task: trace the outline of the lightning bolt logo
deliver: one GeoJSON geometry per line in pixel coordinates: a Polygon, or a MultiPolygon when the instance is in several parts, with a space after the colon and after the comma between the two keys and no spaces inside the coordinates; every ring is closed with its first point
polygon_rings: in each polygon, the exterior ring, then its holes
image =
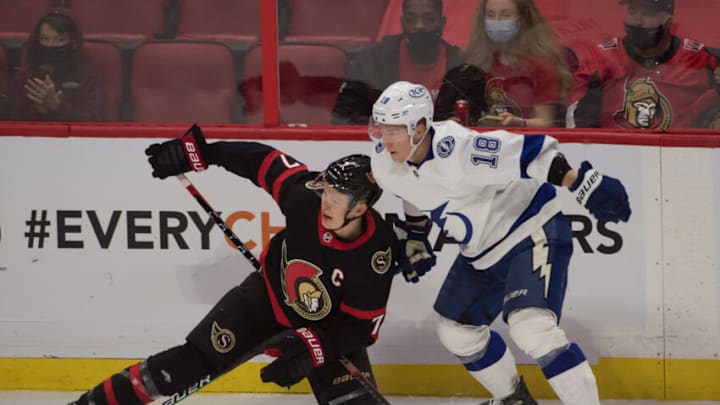
{"type": "Polygon", "coordinates": [[[538,279],[544,279],[544,298],[547,299],[551,274],[551,269],[552,265],[548,262],[549,249],[547,243],[547,239],[544,231],[542,228],[532,234],[531,237],[534,243],[533,252],[533,272],[539,271],[538,279]]]}
{"type": "Polygon", "coordinates": [[[455,239],[461,244],[467,244],[471,239],[473,235],[473,229],[471,221],[461,212],[450,212],[444,213],[449,202],[450,201],[444,203],[432,210],[424,212],[429,212],[431,221],[438,225],[441,229],[445,229],[445,225],[449,216],[453,216],[460,219],[465,229],[465,235],[461,238],[457,235],[455,235],[455,239]]]}
{"type": "Polygon", "coordinates": [[[440,228],[444,229],[445,224],[447,217],[444,212],[449,202],[445,202],[445,203],[430,211],[430,217],[431,221],[437,224],[440,228]]]}

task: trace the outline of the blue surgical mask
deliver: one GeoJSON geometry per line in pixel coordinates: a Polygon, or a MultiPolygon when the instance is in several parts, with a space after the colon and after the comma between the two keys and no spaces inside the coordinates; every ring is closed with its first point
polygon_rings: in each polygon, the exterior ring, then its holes
{"type": "Polygon", "coordinates": [[[519,30],[515,20],[493,20],[485,19],[485,29],[486,33],[493,43],[503,43],[507,42],[516,36],[519,30]]]}

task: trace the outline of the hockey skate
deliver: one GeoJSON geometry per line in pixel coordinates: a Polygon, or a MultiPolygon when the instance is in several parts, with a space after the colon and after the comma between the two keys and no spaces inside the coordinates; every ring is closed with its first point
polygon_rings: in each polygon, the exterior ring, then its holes
{"type": "Polygon", "coordinates": [[[479,405],[537,405],[537,403],[532,397],[522,377],[520,377],[519,381],[515,389],[514,393],[507,397],[503,399],[492,399],[488,401],[482,403],[479,405]]]}

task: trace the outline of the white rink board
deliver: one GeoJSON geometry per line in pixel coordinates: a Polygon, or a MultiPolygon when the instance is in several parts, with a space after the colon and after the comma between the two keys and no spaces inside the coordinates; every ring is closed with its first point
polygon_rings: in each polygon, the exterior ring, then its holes
{"type": "MultiPolygon", "coordinates": [[[[143,151],[154,139],[25,138],[3,136],[0,140],[0,296],[0,357],[143,357],[181,342],[187,333],[221,295],[253,269],[238,251],[231,248],[192,197],[173,178],[162,181],[152,178],[143,151]],[[33,209],[38,220],[45,211],[49,224],[42,249],[36,237],[31,248],[26,234],[33,209]],[[176,239],[161,232],[163,222],[172,229],[183,221],[187,227],[180,234],[189,249],[181,249],[176,239]]],[[[562,325],[593,362],[599,357],[661,358],[665,356],[712,359],[719,346],[717,268],[718,197],[718,153],[705,149],[671,150],[682,155],[680,160],[667,158],[668,149],[653,147],[565,144],[562,149],[574,167],[587,158],[601,171],[622,179],[630,195],[633,212],[630,224],[608,224],[604,230],[563,190],[559,190],[576,232],[588,226],[584,241],[576,240],[562,325]],[[670,173],[688,172],[687,161],[709,170],[694,172],[692,185],[670,173]],[[667,316],[668,302],[693,316],[667,316]],[[684,276],[692,269],[698,276],[688,282],[684,276]],[[681,195],[684,207],[671,209],[681,195]],[[685,245],[697,239],[706,241],[703,245],[685,245]],[[706,282],[698,289],[697,280],[706,282]]],[[[370,349],[374,363],[456,363],[435,337],[432,304],[444,276],[458,251],[455,245],[444,245],[436,268],[417,284],[408,284],[397,276],[380,340],[370,349]]],[[[232,228],[242,240],[260,244],[264,221],[275,227],[283,225],[283,218],[271,198],[250,182],[216,167],[206,172],[188,175],[221,216],[241,216],[232,228]]],[[[317,171],[341,155],[369,151],[370,142],[269,141],[317,171]]],[[[401,204],[388,192],[378,205],[380,211],[398,213],[401,204]]],[[[531,363],[530,359],[517,356],[521,362],[531,363]]],[[[259,256],[260,245],[252,250],[259,256]]]]}

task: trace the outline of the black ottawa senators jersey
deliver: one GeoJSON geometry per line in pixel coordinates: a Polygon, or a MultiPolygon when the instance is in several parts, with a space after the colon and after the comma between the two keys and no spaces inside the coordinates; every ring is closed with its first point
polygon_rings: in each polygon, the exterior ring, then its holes
{"type": "Polygon", "coordinates": [[[263,144],[248,142],[219,142],[212,145],[223,144],[221,156],[215,159],[221,166],[252,181],[270,193],[286,217],[286,228],[274,236],[261,255],[262,270],[277,322],[291,328],[306,326],[322,327],[331,340],[335,352],[346,352],[370,345],[377,339],[379,330],[384,318],[396,260],[396,239],[392,229],[375,210],[369,210],[364,216],[364,233],[354,241],[340,241],[333,232],[323,228],[321,221],[320,198],[311,185],[318,173],[308,171],[306,167],[291,157],[263,144]]]}

